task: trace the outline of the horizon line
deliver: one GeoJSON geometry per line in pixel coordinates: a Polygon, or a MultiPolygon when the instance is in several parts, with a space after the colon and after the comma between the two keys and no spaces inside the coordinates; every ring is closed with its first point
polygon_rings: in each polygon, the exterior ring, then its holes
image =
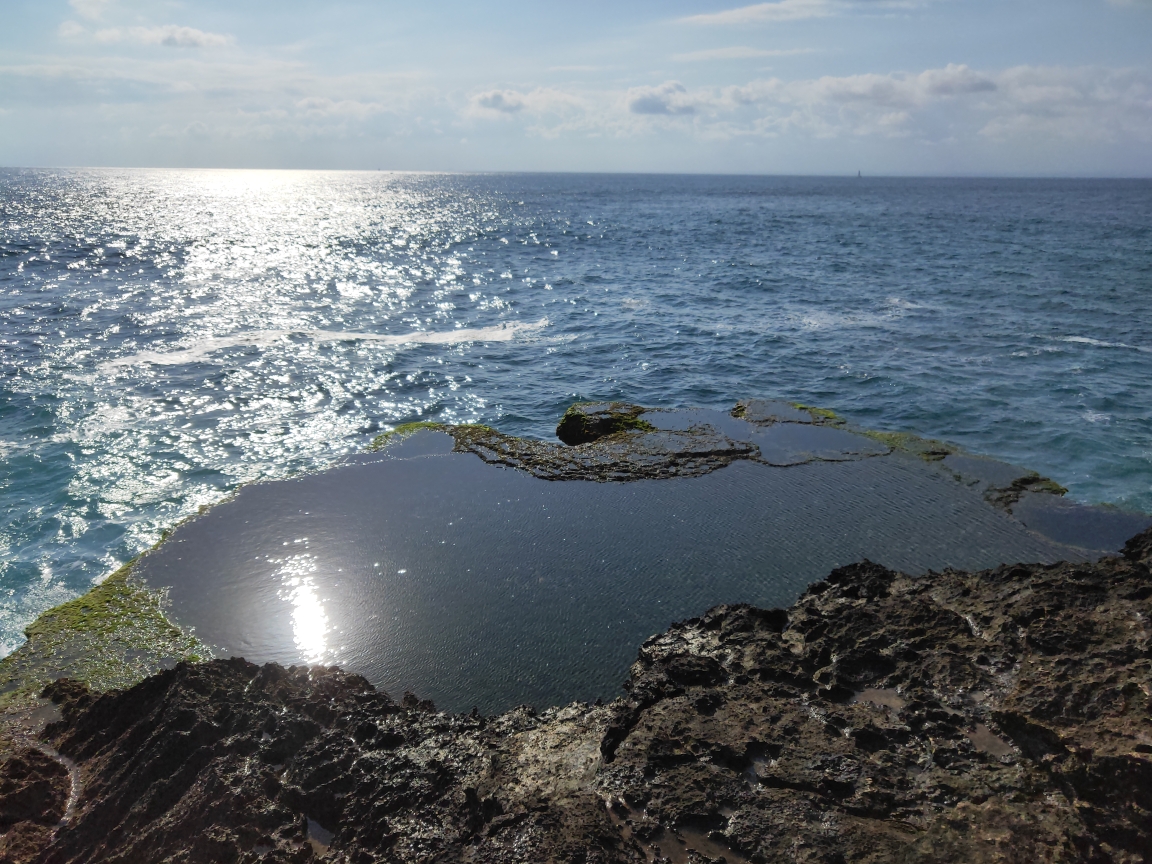
{"type": "Polygon", "coordinates": [[[1152,173],[1148,174],[968,173],[889,173],[863,174],[858,168],[856,173],[842,173],[679,171],[596,170],[554,169],[412,169],[390,168],[309,168],[222,166],[176,166],[54,165],[0,165],[0,171],[183,171],[322,173],[483,176],[505,175],[637,176],[660,177],[740,177],[804,179],[840,179],[1031,180],[1152,180],[1152,173]]]}

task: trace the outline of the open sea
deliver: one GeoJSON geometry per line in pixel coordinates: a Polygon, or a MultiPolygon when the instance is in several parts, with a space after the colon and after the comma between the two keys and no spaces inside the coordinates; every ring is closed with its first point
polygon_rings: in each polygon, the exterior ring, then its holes
{"type": "Polygon", "coordinates": [[[559,414],[576,399],[623,399],[653,406],[728,408],[740,397],[787,398],[834,409],[857,424],[936,437],[1039,471],[1068,487],[1074,499],[1152,514],[1152,181],[816,178],[101,170],[4,170],[0,172],[0,655],[20,645],[22,628],[44,609],[77,595],[157,540],[164,529],[245,484],[329,466],[395,424],[416,420],[489,423],[508,433],[551,438],[559,414]]]}

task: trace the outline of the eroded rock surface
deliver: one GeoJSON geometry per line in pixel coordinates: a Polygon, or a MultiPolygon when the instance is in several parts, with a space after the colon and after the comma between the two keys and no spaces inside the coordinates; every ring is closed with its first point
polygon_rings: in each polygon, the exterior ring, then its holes
{"type": "Polygon", "coordinates": [[[563,415],[556,428],[557,437],[565,444],[572,446],[593,442],[609,435],[631,430],[652,431],[654,427],[640,416],[647,410],[642,406],[620,402],[586,402],[573,404],[563,415]]]}
{"type": "MultiPolygon", "coordinates": [[[[580,420],[570,422],[565,444],[511,436],[487,427],[444,427],[455,439],[457,451],[474,453],[486,462],[519,469],[545,480],[588,480],[600,482],[697,476],[722,468],[735,460],[753,458],[759,454],[754,443],[734,440],[709,426],[687,429],[661,430],[638,418],[647,409],[608,402],[610,407],[600,411],[570,410],[564,417],[578,416],[580,420]]],[[[566,428],[562,420],[558,433],[566,428]]]]}
{"type": "Polygon", "coordinates": [[[176,667],[127,690],[96,696],[67,682],[48,688],[64,718],[46,729],[46,739],[80,765],[85,785],[75,814],[34,860],[45,862],[163,861],[527,862],[768,861],[1048,861],[1137,862],[1152,856],[1152,653],[1150,647],[1152,531],[1128,543],[1124,555],[1093,564],[1021,565],[912,578],[866,563],[835,570],[787,611],[721,606],[647,641],[631,671],[626,697],[607,705],[575,705],[538,714],[524,707],[496,717],[440,714],[411,695],[397,702],[339,669],[258,667],[237,659],[176,667]]]}
{"type": "Polygon", "coordinates": [[[68,769],[45,749],[19,742],[0,752],[0,863],[11,864],[32,859],[51,838],[52,831],[65,816],[71,788],[71,779],[68,769]]]}

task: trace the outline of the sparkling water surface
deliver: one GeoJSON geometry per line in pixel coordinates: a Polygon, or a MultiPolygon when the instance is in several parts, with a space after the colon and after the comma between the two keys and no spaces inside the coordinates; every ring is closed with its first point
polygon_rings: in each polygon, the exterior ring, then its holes
{"type": "Polygon", "coordinates": [[[1152,182],[864,179],[182,171],[0,171],[0,651],[18,646],[22,627],[49,606],[76,595],[157,539],[163,529],[248,482],[324,467],[394,424],[419,419],[486,422],[512,433],[550,437],[559,413],[574,399],[622,398],[651,405],[725,408],[742,396],[780,396],[832,407],[861,425],[918,432],[1036,469],[1063,483],[1075,499],[1152,513],[1152,182]]]}
{"type": "Polygon", "coordinates": [[[502,712],[522,703],[545,706],[615,698],[644,639],[722,602],[786,608],[810,584],[840,566],[865,559],[912,574],[949,567],[977,569],[1018,561],[1088,560],[1117,547],[1152,521],[1106,508],[1083,508],[1122,525],[1115,543],[1095,531],[1096,554],[1033,530],[987,503],[979,489],[954,479],[954,466],[923,460],[839,429],[778,423],[759,430],[722,412],[693,408],[691,417],[644,416],[661,428],[720,427],[733,440],[753,443],[775,463],[741,460],[704,475],[623,482],[549,481],[454,451],[450,435],[423,430],[376,453],[354,455],[331,471],[243,487],[236,496],[181,526],[133,571],[150,585],[167,591],[173,617],[224,656],[240,655],[256,663],[340,665],[396,696],[410,690],[447,711],[502,712]]]}

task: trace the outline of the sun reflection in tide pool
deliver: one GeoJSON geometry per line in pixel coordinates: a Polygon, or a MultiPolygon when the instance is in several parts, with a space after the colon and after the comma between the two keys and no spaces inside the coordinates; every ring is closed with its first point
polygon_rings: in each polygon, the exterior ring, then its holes
{"type": "Polygon", "coordinates": [[[322,661],[327,652],[327,635],[330,629],[327,615],[318,593],[315,580],[311,574],[317,572],[316,557],[306,554],[289,557],[275,574],[282,580],[282,588],[278,593],[280,598],[292,604],[292,619],[293,635],[296,647],[306,662],[317,663],[322,661]]]}

